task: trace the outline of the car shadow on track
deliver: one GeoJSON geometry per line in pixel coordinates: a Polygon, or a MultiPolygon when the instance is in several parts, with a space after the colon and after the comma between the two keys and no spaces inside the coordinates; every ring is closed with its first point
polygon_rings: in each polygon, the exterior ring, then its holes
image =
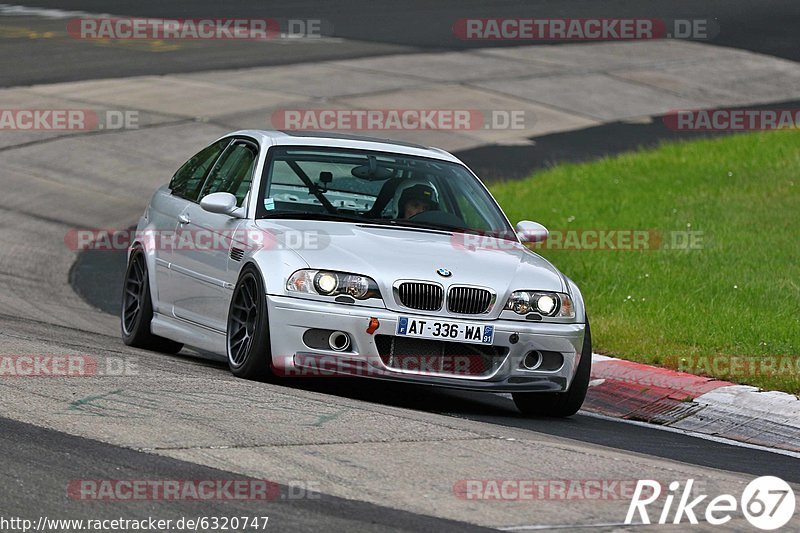
{"type": "Polygon", "coordinates": [[[598,417],[582,412],[568,418],[530,417],[520,414],[510,397],[504,394],[455,390],[395,382],[357,378],[343,378],[331,379],[308,378],[278,381],[282,385],[298,389],[368,402],[383,406],[390,406],[455,417],[490,424],[529,431],[531,440],[535,441],[539,433],[695,465],[755,475],[775,475],[794,482],[800,481],[800,471],[795,463],[796,458],[704,439],[678,432],[665,431],[655,426],[629,424],[624,421],[598,417]]]}
{"type": "Polygon", "coordinates": [[[384,405],[436,413],[445,413],[458,416],[463,415],[520,416],[510,398],[502,397],[496,394],[464,391],[455,391],[442,388],[372,379],[339,377],[332,379],[313,378],[285,380],[280,383],[304,390],[333,395],[384,405]]]}
{"type": "MultiPolygon", "coordinates": [[[[284,387],[370,403],[379,406],[387,406],[464,419],[482,423],[528,431],[532,442],[543,434],[695,465],[754,475],[774,475],[792,482],[800,482],[800,473],[794,457],[704,439],[678,432],[665,431],[654,426],[629,424],[624,421],[598,417],[582,412],[568,418],[526,417],[518,412],[509,396],[504,394],[455,390],[438,387],[362,378],[339,377],[333,378],[308,377],[304,378],[274,378],[268,382],[242,382],[254,387],[284,387]]],[[[187,365],[201,365],[216,369],[228,378],[227,363],[210,354],[187,349],[174,357],[187,365]]]]}
{"type": "MultiPolygon", "coordinates": [[[[534,420],[538,418],[525,418],[518,411],[509,396],[495,393],[463,391],[448,388],[357,377],[327,375],[323,377],[274,377],[263,385],[271,384],[382,405],[468,418],[480,416],[487,417],[506,417],[522,420],[534,420]]],[[[179,354],[172,356],[193,364],[199,364],[228,372],[227,362],[219,356],[205,351],[185,347],[179,354]]],[[[553,420],[542,416],[539,420],[553,420]]]]}
{"type": "MultiPolygon", "coordinates": [[[[332,375],[323,377],[274,377],[264,385],[273,384],[313,392],[389,406],[411,409],[434,413],[444,413],[456,416],[507,416],[522,418],[510,397],[493,393],[452,390],[447,388],[404,383],[394,381],[332,375]]],[[[190,363],[216,368],[228,373],[228,366],[225,360],[212,353],[191,348],[184,348],[180,353],[172,356],[190,363]]]]}

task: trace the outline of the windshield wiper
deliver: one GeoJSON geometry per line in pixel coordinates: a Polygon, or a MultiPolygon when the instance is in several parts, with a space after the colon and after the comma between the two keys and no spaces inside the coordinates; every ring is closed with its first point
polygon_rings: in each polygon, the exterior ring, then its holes
{"type": "Polygon", "coordinates": [[[373,219],[368,218],[355,215],[349,215],[341,213],[309,212],[293,211],[289,209],[284,211],[271,211],[261,218],[268,219],[291,219],[312,220],[335,221],[362,223],[373,223],[373,219]]]}
{"type": "Polygon", "coordinates": [[[441,235],[451,235],[453,231],[422,226],[400,225],[392,224],[384,222],[381,223],[377,222],[368,222],[361,224],[362,227],[377,226],[386,229],[401,231],[406,231],[424,233],[431,233],[441,235]]]}
{"type": "MultiPolygon", "coordinates": [[[[484,235],[481,231],[447,224],[426,222],[416,222],[404,219],[391,219],[371,218],[362,216],[339,213],[313,212],[305,212],[286,210],[284,211],[271,211],[261,218],[266,219],[291,219],[348,222],[363,224],[376,225],[399,230],[405,229],[412,230],[427,230],[433,232],[453,233],[453,232],[484,235]]],[[[496,238],[503,238],[498,236],[492,236],[496,238]]]]}
{"type": "Polygon", "coordinates": [[[406,227],[418,229],[426,229],[449,232],[469,232],[474,231],[467,228],[445,224],[426,222],[425,223],[412,221],[403,219],[393,220],[388,221],[388,224],[395,227],[406,227]]]}
{"type": "Polygon", "coordinates": [[[451,233],[455,232],[460,233],[472,234],[496,239],[511,240],[515,240],[515,238],[510,238],[498,232],[486,232],[479,230],[441,223],[426,222],[424,223],[400,219],[388,221],[388,225],[399,229],[403,228],[416,229],[426,229],[431,231],[435,231],[451,233]]]}

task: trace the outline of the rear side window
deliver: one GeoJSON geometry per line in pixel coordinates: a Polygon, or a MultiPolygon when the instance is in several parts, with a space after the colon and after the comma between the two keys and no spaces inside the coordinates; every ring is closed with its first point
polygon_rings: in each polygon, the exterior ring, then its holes
{"type": "Polygon", "coordinates": [[[257,156],[257,148],[249,143],[239,141],[231,145],[217,162],[209,174],[202,191],[200,198],[216,192],[227,192],[233,194],[237,200],[237,206],[241,207],[250,187],[257,156]]]}
{"type": "Polygon", "coordinates": [[[206,175],[209,169],[229,143],[229,139],[225,139],[215,143],[199,152],[186,162],[175,174],[170,182],[169,187],[173,194],[193,201],[197,200],[206,175]]]}

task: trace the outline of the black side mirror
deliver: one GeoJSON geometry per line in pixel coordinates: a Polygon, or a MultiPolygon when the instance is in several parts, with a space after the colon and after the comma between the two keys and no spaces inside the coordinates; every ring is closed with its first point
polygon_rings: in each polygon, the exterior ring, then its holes
{"type": "Polygon", "coordinates": [[[319,181],[321,185],[320,192],[327,192],[328,186],[333,180],[333,176],[331,172],[327,171],[322,171],[319,175],[319,181]]]}

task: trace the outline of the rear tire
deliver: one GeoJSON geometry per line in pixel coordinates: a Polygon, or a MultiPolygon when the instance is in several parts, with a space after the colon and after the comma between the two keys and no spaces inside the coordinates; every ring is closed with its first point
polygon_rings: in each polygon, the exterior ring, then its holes
{"type": "Polygon", "coordinates": [[[272,376],[272,360],[268,317],[264,284],[260,273],[255,267],[247,265],[243,268],[233,292],[229,309],[226,342],[226,349],[229,367],[232,373],[239,378],[262,381],[267,380],[272,376]]]}
{"type": "Polygon", "coordinates": [[[587,317],[584,340],[581,353],[581,357],[576,374],[569,389],[565,392],[523,392],[511,394],[517,407],[524,415],[534,416],[568,417],[577,413],[585,400],[591,373],[592,347],[591,335],[589,323],[587,317]]]}
{"type": "Polygon", "coordinates": [[[151,323],[153,316],[153,311],[148,272],[144,254],[140,249],[135,249],[132,253],[126,271],[122,297],[120,317],[121,321],[121,334],[124,343],[129,346],[172,354],[176,354],[183,348],[183,344],[152,334],[151,329],[151,323]]]}

